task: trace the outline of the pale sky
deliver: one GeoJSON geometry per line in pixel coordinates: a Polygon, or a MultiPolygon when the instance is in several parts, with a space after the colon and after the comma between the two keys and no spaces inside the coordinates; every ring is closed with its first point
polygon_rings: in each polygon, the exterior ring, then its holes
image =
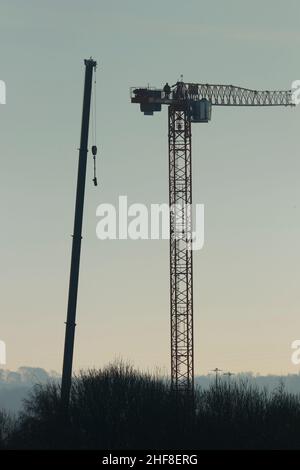
{"type": "MultiPolygon", "coordinates": [[[[186,82],[234,84],[256,89],[289,89],[293,80],[300,79],[299,56],[300,48],[299,1],[240,1],[166,0],[162,1],[42,0],[0,0],[0,77],[7,85],[7,105],[0,105],[1,138],[0,143],[1,258],[0,337],[7,345],[7,368],[12,369],[25,365],[61,371],[69,274],[84,72],[83,59],[92,56],[98,61],[97,80],[97,130],[99,155],[98,188],[93,188],[91,156],[88,167],[74,364],[76,369],[103,365],[119,356],[142,368],[169,371],[169,250],[167,241],[101,241],[96,238],[96,207],[102,202],[115,203],[120,195],[128,195],[129,202],[162,203],[168,201],[167,109],[151,118],[143,116],[129,98],[129,87],[149,84],[158,87],[177,81],[182,73],[186,82]]],[[[216,367],[234,372],[249,371],[264,373],[297,373],[299,368],[291,363],[291,342],[300,338],[300,201],[299,108],[214,108],[210,124],[193,124],[193,201],[205,204],[205,244],[203,250],[195,253],[194,260],[195,372],[203,374],[216,367]]]]}

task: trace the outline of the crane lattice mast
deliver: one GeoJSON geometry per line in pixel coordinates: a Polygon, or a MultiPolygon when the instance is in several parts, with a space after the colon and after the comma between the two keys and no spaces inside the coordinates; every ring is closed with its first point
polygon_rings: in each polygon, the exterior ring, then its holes
{"type": "Polygon", "coordinates": [[[192,244],[192,216],[191,212],[192,196],[192,150],[191,123],[208,123],[211,118],[211,112],[212,106],[293,106],[291,91],[258,91],[230,85],[221,85],[186,83],[180,81],[171,87],[167,83],[163,89],[148,88],[131,88],[131,102],[140,104],[140,109],[146,116],[161,111],[162,105],[168,105],[169,176],[170,232],[170,310],[171,332],[171,379],[172,389],[176,391],[193,392],[194,386],[194,343],[193,320],[193,267],[192,244]]]}

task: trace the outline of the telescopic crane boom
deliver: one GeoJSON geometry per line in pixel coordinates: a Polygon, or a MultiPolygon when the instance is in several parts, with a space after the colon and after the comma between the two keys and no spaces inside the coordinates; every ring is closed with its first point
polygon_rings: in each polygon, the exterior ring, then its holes
{"type": "MultiPolygon", "coordinates": [[[[61,395],[62,409],[66,412],[68,408],[70,395],[74,344],[77,299],[79,275],[83,214],[86,174],[90,112],[93,72],[97,64],[92,58],[84,61],[85,65],[85,77],[82,118],[78,168],[77,184],[74,225],[72,248],[70,276],[66,326],[63,365],[61,389],[61,395]]],[[[94,145],[92,152],[95,158],[97,151],[94,145]]],[[[94,184],[96,185],[97,181],[94,175],[94,184]]]]}

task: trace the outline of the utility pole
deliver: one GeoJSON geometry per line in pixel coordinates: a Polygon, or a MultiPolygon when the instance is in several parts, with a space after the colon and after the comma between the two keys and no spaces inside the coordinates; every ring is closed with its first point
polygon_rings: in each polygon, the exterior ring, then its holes
{"type": "Polygon", "coordinates": [[[228,378],[227,383],[230,390],[231,387],[231,377],[235,375],[235,374],[229,371],[224,373],[223,372],[223,376],[227,376],[228,378]]]}
{"type": "Polygon", "coordinates": [[[214,372],[215,374],[215,385],[216,389],[218,388],[219,380],[219,373],[223,371],[222,370],[217,368],[216,368],[210,372],[214,372]]]}
{"type": "Polygon", "coordinates": [[[228,378],[229,381],[230,379],[233,375],[234,375],[236,374],[229,372],[225,372],[224,374],[223,372],[223,376],[227,376],[228,378]]]}
{"type": "Polygon", "coordinates": [[[171,86],[167,82],[163,88],[144,87],[131,89],[131,102],[140,105],[140,111],[149,116],[161,111],[163,105],[168,106],[169,180],[170,231],[170,306],[171,340],[171,379],[172,389],[176,392],[193,393],[194,383],[194,339],[193,316],[193,243],[191,206],[192,202],[192,140],[191,123],[208,123],[211,119],[212,107],[224,106],[229,107],[284,107],[293,106],[291,90],[277,91],[267,91],[253,90],[232,85],[191,83],[183,82],[182,77],[180,81],[171,86]]]}
{"type": "Polygon", "coordinates": [[[67,412],[69,403],[71,386],[75,328],[79,273],[82,232],[82,226],[85,188],[89,130],[90,112],[93,72],[97,64],[92,58],[84,61],[85,65],[85,77],[82,118],[77,181],[74,226],[72,248],[70,276],[66,326],[62,377],[61,390],[61,399],[63,411],[67,412]]]}

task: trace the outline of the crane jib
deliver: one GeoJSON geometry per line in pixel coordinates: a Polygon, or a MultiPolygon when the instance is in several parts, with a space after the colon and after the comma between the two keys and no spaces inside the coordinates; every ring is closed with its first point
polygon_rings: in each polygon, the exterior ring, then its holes
{"type": "Polygon", "coordinates": [[[176,84],[170,92],[166,93],[163,89],[145,88],[131,88],[131,102],[141,104],[141,111],[152,115],[154,112],[161,111],[161,105],[171,105],[182,106],[184,102],[196,103],[202,100],[207,100],[211,106],[294,106],[291,90],[281,91],[258,91],[230,85],[220,85],[198,84],[180,83],[182,84],[176,84]]]}

